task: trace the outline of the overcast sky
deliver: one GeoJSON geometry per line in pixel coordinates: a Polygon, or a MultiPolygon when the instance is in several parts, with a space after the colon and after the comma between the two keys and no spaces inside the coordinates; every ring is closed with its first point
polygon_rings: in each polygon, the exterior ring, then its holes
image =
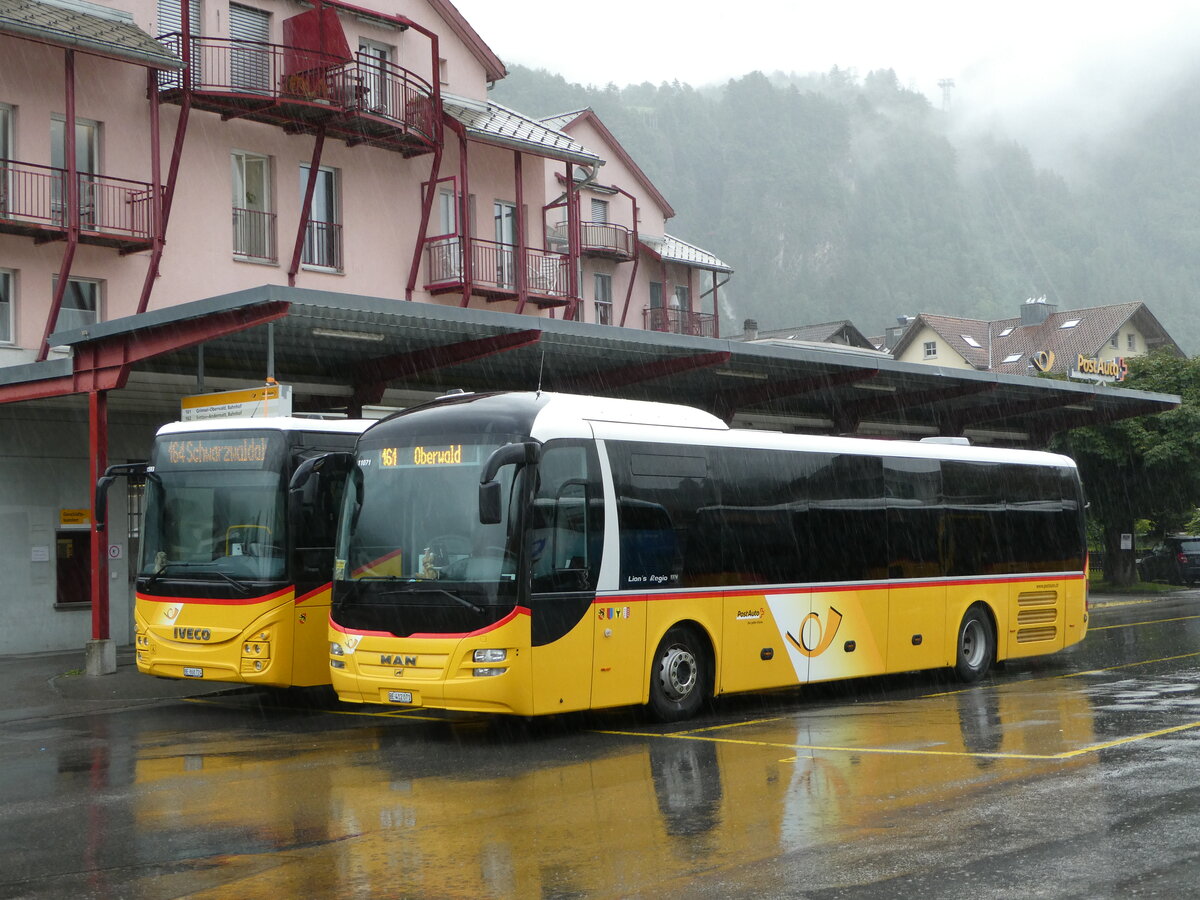
{"type": "Polygon", "coordinates": [[[596,86],[678,80],[698,87],[756,71],[825,72],[835,65],[865,74],[875,68],[893,68],[902,84],[925,93],[936,106],[942,102],[939,80],[954,79],[953,104],[1010,125],[1013,117],[1031,114],[1036,125],[1015,126],[1013,131],[1055,127],[1068,118],[1075,129],[1107,127],[1109,120],[1145,99],[1194,61],[1200,44],[1200,4],[1192,0],[1037,0],[980,3],[976,0],[876,0],[804,2],[781,0],[741,0],[731,3],[708,0],[608,0],[602,3],[563,3],[559,0],[452,0],[503,62],[547,69],[572,81],[596,86]],[[1106,99],[1101,108],[1088,99],[1093,93],[1106,99]]]}

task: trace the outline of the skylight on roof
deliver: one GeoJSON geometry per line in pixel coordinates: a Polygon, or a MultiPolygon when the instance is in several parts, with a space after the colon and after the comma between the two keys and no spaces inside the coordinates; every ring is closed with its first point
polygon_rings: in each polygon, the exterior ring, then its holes
{"type": "Polygon", "coordinates": [[[998,337],[1005,337],[1011,334],[1015,330],[1015,326],[1009,326],[1004,329],[999,333],[998,337]]]}
{"type": "Polygon", "coordinates": [[[1002,362],[1006,364],[1015,362],[1021,359],[1023,354],[1021,353],[1014,353],[1005,357],[1002,362]]]}
{"type": "Polygon", "coordinates": [[[1081,319],[1073,319],[1062,323],[1059,327],[1061,329],[1067,329],[1075,327],[1081,322],[1081,319]]]}
{"type": "Polygon", "coordinates": [[[976,348],[981,348],[982,345],[975,339],[971,336],[964,334],[960,335],[965,342],[970,346],[976,348]]]}

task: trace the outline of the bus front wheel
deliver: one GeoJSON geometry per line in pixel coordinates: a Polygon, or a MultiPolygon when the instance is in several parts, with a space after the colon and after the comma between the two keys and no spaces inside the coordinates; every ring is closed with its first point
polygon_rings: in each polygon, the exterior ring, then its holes
{"type": "Polygon", "coordinates": [[[657,648],[652,663],[649,697],[649,707],[656,719],[665,722],[683,721],[695,715],[701,707],[710,679],[706,652],[703,643],[692,629],[678,625],[668,630],[657,648]]]}
{"type": "Polygon", "coordinates": [[[986,674],[995,658],[996,650],[996,636],[989,616],[981,606],[974,606],[967,610],[958,631],[957,650],[955,670],[959,679],[967,683],[977,682],[986,674]]]}

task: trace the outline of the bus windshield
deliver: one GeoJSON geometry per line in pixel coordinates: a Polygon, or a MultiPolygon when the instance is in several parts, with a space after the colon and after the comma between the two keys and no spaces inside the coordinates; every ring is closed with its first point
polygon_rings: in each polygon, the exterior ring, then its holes
{"type": "Polygon", "coordinates": [[[369,617],[374,625],[394,632],[401,607],[442,607],[466,613],[465,628],[474,623],[475,615],[488,617],[499,608],[510,608],[516,603],[519,543],[512,499],[522,480],[509,465],[497,474],[504,502],[500,524],[480,524],[478,494],[481,468],[492,451],[517,437],[492,435],[486,440],[445,435],[415,443],[385,439],[359,445],[357,468],[347,482],[335,563],[335,613],[357,618],[351,611],[356,605],[375,608],[369,617]]]}
{"type": "Polygon", "coordinates": [[[286,502],[282,469],[286,454],[281,435],[237,433],[175,435],[160,440],[155,449],[154,471],[147,480],[145,524],[139,575],[147,578],[218,580],[281,580],[287,571],[286,502]]]}

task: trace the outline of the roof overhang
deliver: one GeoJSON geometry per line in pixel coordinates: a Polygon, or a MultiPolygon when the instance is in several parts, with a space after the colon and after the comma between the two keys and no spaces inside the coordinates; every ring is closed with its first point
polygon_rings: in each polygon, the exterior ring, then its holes
{"type": "Polygon", "coordinates": [[[343,412],[364,395],[383,405],[407,405],[454,388],[477,391],[582,389],[597,394],[680,403],[713,411],[738,425],[795,431],[905,437],[963,433],[979,442],[1039,446],[1056,431],[1169,410],[1180,404],[1178,396],[1013,375],[936,367],[823,347],[744,343],[374,297],[273,286],[264,286],[53,335],[50,343],[72,347],[72,358],[0,370],[0,401],[31,400],[119,385],[102,374],[124,366],[129,386],[110,395],[110,409],[135,408],[174,419],[180,397],[194,393],[202,348],[204,380],[210,390],[260,382],[268,374],[291,386],[298,411],[343,412]]]}
{"type": "Polygon", "coordinates": [[[184,68],[184,63],[164,46],[135,25],[131,15],[122,11],[76,0],[0,0],[0,33],[16,37],[163,70],[184,68]]]}

